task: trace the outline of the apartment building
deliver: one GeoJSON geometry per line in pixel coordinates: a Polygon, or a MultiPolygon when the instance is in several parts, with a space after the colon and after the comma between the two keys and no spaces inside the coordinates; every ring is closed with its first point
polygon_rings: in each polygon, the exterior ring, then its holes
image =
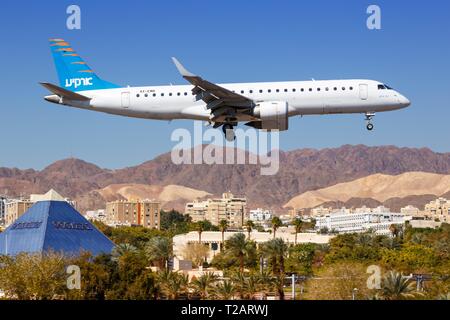
{"type": "Polygon", "coordinates": [[[219,225],[220,220],[226,220],[229,226],[239,228],[243,226],[247,220],[247,201],[245,197],[235,197],[231,192],[227,192],[222,195],[222,198],[213,198],[202,201],[194,201],[186,204],[185,209],[185,213],[191,217],[193,222],[208,220],[214,225],[219,225]]]}
{"type": "Polygon", "coordinates": [[[106,206],[106,220],[109,225],[120,225],[137,226],[139,225],[148,228],[160,229],[160,208],[161,206],[159,202],[149,200],[129,201],[121,200],[119,201],[109,202],[106,206]]]}

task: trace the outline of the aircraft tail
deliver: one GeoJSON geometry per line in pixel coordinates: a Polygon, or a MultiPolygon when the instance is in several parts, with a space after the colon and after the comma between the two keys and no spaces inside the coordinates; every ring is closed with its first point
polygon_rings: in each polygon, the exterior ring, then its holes
{"type": "Polygon", "coordinates": [[[62,39],[50,39],[49,42],[58,76],[60,85],[61,87],[71,91],[97,90],[102,89],[119,88],[120,86],[114,84],[100,79],[93,71],[74,50],[70,45],[70,44],[62,39]]]}

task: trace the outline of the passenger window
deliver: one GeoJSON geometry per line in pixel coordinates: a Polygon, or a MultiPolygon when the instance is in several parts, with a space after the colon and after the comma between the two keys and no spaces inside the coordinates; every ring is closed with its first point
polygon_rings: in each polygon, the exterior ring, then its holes
{"type": "Polygon", "coordinates": [[[241,90],[241,94],[244,94],[244,90],[241,90]]]}
{"type": "Polygon", "coordinates": [[[253,92],[253,90],[249,90],[249,93],[252,94],[253,92]]]}
{"type": "Polygon", "coordinates": [[[321,91],[321,89],[319,88],[317,88],[317,91],[321,91]]]}
{"type": "Polygon", "coordinates": [[[136,97],[139,98],[141,96],[138,94],[136,94],[136,97]]]}
{"type": "Polygon", "coordinates": [[[156,97],[156,93],[153,93],[153,97],[156,97]]]}
{"type": "Polygon", "coordinates": [[[329,91],[329,88],[327,87],[324,89],[327,91],[329,91]]]}
{"type": "Polygon", "coordinates": [[[259,90],[259,93],[263,93],[263,90],[259,90]]]}
{"type": "Polygon", "coordinates": [[[301,88],[301,92],[304,92],[304,88],[301,88]]]}
{"type": "Polygon", "coordinates": [[[342,87],[342,89],[344,92],[346,88],[344,87],[342,87]]]}
{"type": "Polygon", "coordinates": [[[348,88],[351,90],[353,90],[353,87],[348,88]]]}
{"type": "Polygon", "coordinates": [[[164,93],[161,93],[161,96],[164,96],[164,93]]]}
{"type": "Polygon", "coordinates": [[[279,89],[276,89],[277,94],[279,91],[279,89]]]}
{"type": "Polygon", "coordinates": [[[143,96],[148,97],[148,94],[147,93],[143,96]]]}
{"type": "Polygon", "coordinates": [[[292,88],[292,92],[296,92],[296,91],[295,87],[293,90],[292,88]]]}
{"type": "Polygon", "coordinates": [[[187,96],[187,92],[184,92],[184,95],[187,96]]]}
{"type": "Polygon", "coordinates": [[[178,91],[177,96],[180,96],[180,92],[179,93],[178,91]]]}
{"type": "Polygon", "coordinates": [[[309,88],[310,93],[312,90],[312,88],[309,88]]]}
{"type": "Polygon", "coordinates": [[[288,89],[284,89],[284,92],[288,92],[288,89]]]}
{"type": "Polygon", "coordinates": [[[268,89],[268,93],[271,93],[271,89],[268,89]]]}
{"type": "Polygon", "coordinates": [[[335,90],[333,91],[337,91],[337,87],[332,88],[335,90]]]}
{"type": "Polygon", "coordinates": [[[169,93],[169,96],[172,96],[172,93],[169,93]]]}

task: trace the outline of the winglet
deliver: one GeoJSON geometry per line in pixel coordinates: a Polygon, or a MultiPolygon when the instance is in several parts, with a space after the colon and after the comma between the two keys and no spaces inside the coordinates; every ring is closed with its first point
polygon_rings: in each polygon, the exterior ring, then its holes
{"type": "Polygon", "coordinates": [[[172,57],[172,59],[174,63],[180,74],[184,77],[196,77],[196,75],[190,72],[174,57],[172,57]]]}

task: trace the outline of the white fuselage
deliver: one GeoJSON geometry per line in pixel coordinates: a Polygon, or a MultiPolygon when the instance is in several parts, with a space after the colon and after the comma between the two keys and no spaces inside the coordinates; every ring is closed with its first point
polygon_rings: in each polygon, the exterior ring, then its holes
{"type": "MultiPolygon", "coordinates": [[[[394,110],[406,107],[410,104],[408,99],[396,91],[385,87],[379,81],[353,79],[355,80],[302,81],[218,84],[221,86],[251,99],[256,102],[275,101],[286,101],[288,105],[288,116],[303,115],[347,113],[370,113],[394,110]]],[[[188,85],[128,87],[112,89],[81,91],[79,93],[92,99],[86,102],[81,102],[66,100],[62,101],[65,105],[102,112],[130,117],[167,120],[180,119],[210,120],[210,111],[202,100],[196,101],[191,91],[194,86],[188,85]]],[[[255,117],[248,115],[238,115],[238,121],[255,120],[255,117]]]]}

